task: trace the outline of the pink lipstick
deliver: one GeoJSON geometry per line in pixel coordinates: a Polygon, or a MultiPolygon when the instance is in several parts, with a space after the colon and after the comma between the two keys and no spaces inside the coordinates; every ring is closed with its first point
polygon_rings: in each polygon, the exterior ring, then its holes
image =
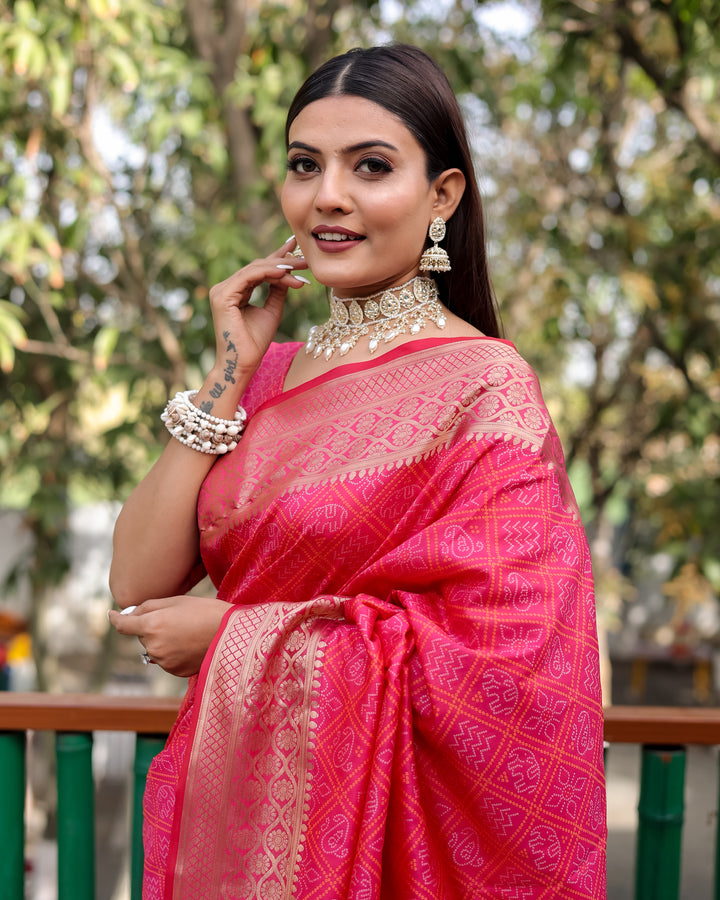
{"type": "Polygon", "coordinates": [[[356,246],[366,238],[362,235],[345,228],[338,226],[331,226],[322,224],[312,230],[312,234],[318,248],[325,252],[341,252],[356,246]]]}

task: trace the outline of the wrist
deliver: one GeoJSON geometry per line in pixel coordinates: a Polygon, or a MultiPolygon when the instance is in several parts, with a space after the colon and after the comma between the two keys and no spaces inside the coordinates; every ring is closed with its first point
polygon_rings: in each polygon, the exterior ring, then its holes
{"type": "Polygon", "coordinates": [[[232,419],[250,380],[251,375],[236,374],[228,378],[223,369],[213,368],[207,375],[203,384],[192,401],[207,413],[223,418],[232,419]]]}
{"type": "Polygon", "coordinates": [[[246,413],[242,407],[237,407],[232,418],[214,415],[211,411],[213,405],[209,401],[196,403],[198,391],[190,391],[179,392],[168,403],[161,418],[173,437],[190,448],[206,454],[219,455],[232,451],[237,446],[237,442],[245,427],[246,413]]]}

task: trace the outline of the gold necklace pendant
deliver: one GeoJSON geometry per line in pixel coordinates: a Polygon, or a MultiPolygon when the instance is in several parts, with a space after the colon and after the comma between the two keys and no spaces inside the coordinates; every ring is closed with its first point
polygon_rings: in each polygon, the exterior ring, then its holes
{"type": "Polygon", "coordinates": [[[439,301],[437,286],[431,278],[416,276],[402,285],[364,297],[339,299],[331,290],[330,303],[330,317],[324,324],[311,327],[304,351],[316,358],[322,355],[329,361],[337,351],[342,357],[353,348],[361,337],[369,334],[368,349],[373,354],[382,343],[389,343],[401,334],[418,334],[431,322],[441,329],[445,327],[446,319],[444,311],[439,301]]]}

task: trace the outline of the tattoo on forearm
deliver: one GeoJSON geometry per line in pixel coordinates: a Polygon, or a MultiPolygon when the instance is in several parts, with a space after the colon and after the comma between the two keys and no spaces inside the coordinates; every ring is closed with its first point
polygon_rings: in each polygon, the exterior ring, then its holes
{"type": "Polygon", "coordinates": [[[224,331],[223,336],[227,342],[224,375],[225,382],[235,384],[234,373],[238,364],[238,354],[236,346],[229,338],[229,331],[224,331]]]}
{"type": "MultiPolygon", "coordinates": [[[[216,382],[209,392],[211,397],[215,399],[219,399],[226,389],[228,383],[235,384],[234,374],[237,368],[239,359],[236,345],[229,339],[230,335],[228,331],[224,331],[223,336],[227,342],[225,350],[227,355],[225,359],[223,372],[225,384],[216,382]]],[[[199,404],[199,408],[206,413],[211,414],[214,406],[213,401],[205,400],[199,404]]]]}

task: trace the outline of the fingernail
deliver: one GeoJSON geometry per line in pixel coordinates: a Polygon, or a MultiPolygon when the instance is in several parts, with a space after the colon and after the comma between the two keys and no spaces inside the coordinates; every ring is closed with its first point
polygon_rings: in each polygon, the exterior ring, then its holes
{"type": "Polygon", "coordinates": [[[309,280],[303,277],[298,275],[294,275],[293,277],[302,282],[305,284],[310,285],[311,283],[309,280]]]}
{"type": "Polygon", "coordinates": [[[286,270],[291,270],[295,267],[291,264],[278,264],[277,263],[276,268],[286,270]]]}
{"type": "Polygon", "coordinates": [[[108,622],[110,622],[110,610],[109,608],[106,612],[106,614],[108,622]]]}
{"type": "Polygon", "coordinates": [[[288,237],[284,243],[289,243],[290,241],[295,239],[295,235],[293,233],[289,238],[288,237]]]}
{"type": "Polygon", "coordinates": [[[132,614],[135,610],[136,606],[132,605],[125,608],[120,611],[121,615],[128,615],[132,614]]]}

